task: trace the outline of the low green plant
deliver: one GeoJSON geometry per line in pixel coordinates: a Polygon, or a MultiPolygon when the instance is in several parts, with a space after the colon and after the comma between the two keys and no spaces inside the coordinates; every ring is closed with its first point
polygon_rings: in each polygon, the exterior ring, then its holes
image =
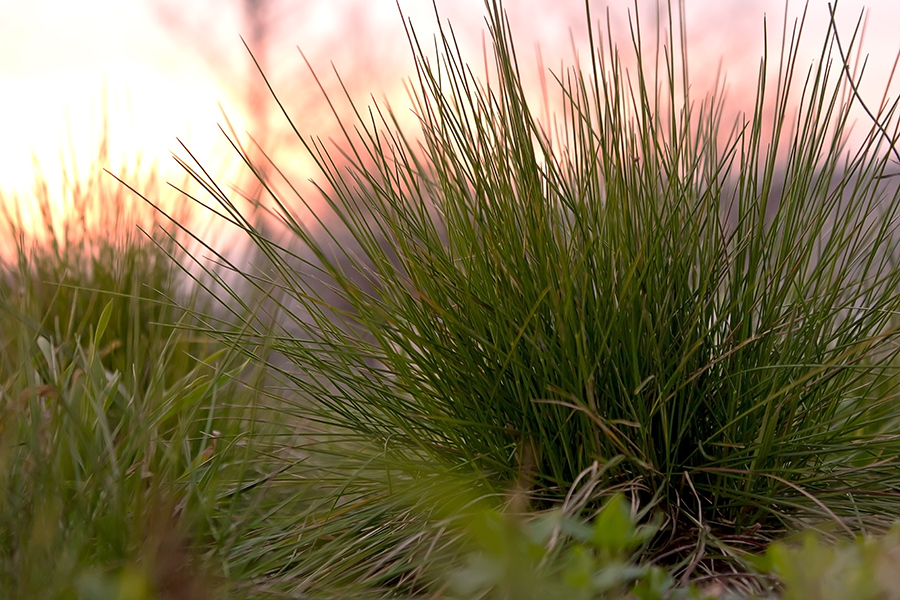
{"type": "Polygon", "coordinates": [[[469,555],[465,566],[452,575],[450,590],[458,598],[489,598],[526,600],[530,598],[615,599],[630,597],[636,600],[701,599],[701,594],[696,589],[679,586],[671,574],[659,567],[633,563],[631,558],[639,548],[646,545],[657,531],[658,523],[636,527],[624,498],[618,495],[610,498],[590,525],[556,510],[524,523],[497,511],[485,510],[471,525],[480,550],[469,555]]]}
{"type": "Polygon", "coordinates": [[[900,546],[900,525],[895,524],[884,536],[859,536],[854,541],[845,540],[832,545],[813,532],[805,532],[788,541],[776,543],[762,556],[753,561],[759,569],[776,577],[784,588],[779,597],[783,600],[836,600],[850,598],[865,600],[898,598],[898,550],[900,546]]]}
{"type": "Polygon", "coordinates": [[[789,532],[812,528],[831,538],[886,530],[900,515],[892,490],[900,487],[896,408],[900,271],[896,267],[898,191],[891,183],[890,147],[897,137],[896,103],[885,103],[858,147],[846,146],[855,94],[845,94],[849,60],[830,29],[819,58],[803,79],[796,78],[802,22],[784,30],[780,58],[772,61],[767,40],[754,107],[729,129],[722,126],[723,90],[694,99],[675,17],[657,57],[646,55],[637,18],[631,30],[635,69],[625,69],[625,50],[591,32],[589,65],[555,73],[562,110],[550,124],[537,121],[523,90],[511,34],[500,3],[486,2],[494,61],[486,80],[475,77],[445,26],[429,59],[413,29],[408,33],[417,68],[413,106],[422,126],[416,138],[403,133],[390,109],[354,106],[353,124],[339,120],[344,136],[336,149],[294,130],[322,171],[316,198],[280,194],[246,155],[270,195],[271,213],[290,232],[290,240],[261,232],[203,170],[184,165],[219,205],[221,216],[241,229],[269,263],[253,272],[216,257],[245,281],[226,290],[238,306],[249,287],[269,295],[264,309],[246,313],[241,333],[219,332],[219,338],[280,373],[284,388],[271,394],[283,434],[271,434],[269,455],[284,464],[252,506],[268,520],[231,564],[263,594],[421,594],[441,584],[432,566],[460,564],[465,538],[430,495],[445,472],[471,482],[471,491],[503,507],[514,487],[525,501],[518,512],[541,512],[565,502],[577,482],[591,475],[591,491],[579,499],[575,516],[593,519],[606,496],[626,490],[643,518],[657,510],[665,518],[642,554],[686,579],[744,572],[743,554],[789,532]],[[307,209],[319,219],[314,229],[297,216],[307,209]]]}

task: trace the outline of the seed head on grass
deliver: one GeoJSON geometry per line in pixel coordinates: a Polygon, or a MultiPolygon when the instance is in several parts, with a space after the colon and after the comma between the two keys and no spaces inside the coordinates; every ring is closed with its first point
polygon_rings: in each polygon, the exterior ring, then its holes
{"type": "MultiPolygon", "coordinates": [[[[250,356],[264,348],[292,392],[278,416],[300,433],[273,439],[273,453],[291,462],[270,485],[259,509],[271,516],[292,506],[287,535],[264,539],[243,564],[251,572],[278,572],[277,584],[303,591],[329,585],[377,586],[422,583],[427,561],[454,555],[453,537],[417,484],[439,495],[431,476],[441,470],[458,474],[486,498],[517,488],[528,500],[520,509],[539,510],[562,504],[588,518],[613,491],[627,491],[641,515],[658,510],[667,517],[657,539],[644,550],[690,575],[706,557],[709,565],[733,564],[744,548],[798,528],[814,527],[829,535],[882,530],[900,514],[895,405],[900,271],[896,267],[896,222],[900,196],[890,181],[889,145],[897,130],[896,104],[886,104],[857,148],[845,144],[856,95],[845,95],[847,43],[835,59],[836,31],[826,32],[820,58],[803,78],[796,73],[802,23],[785,28],[779,60],[763,56],[755,105],[730,129],[722,128],[723,91],[694,100],[671,5],[668,42],[654,60],[665,67],[652,76],[636,20],[631,38],[637,69],[627,73],[611,32],[604,43],[591,33],[592,64],[555,74],[563,108],[551,133],[534,118],[522,87],[511,33],[499,2],[486,3],[494,60],[490,83],[474,77],[447,26],[439,33],[431,59],[412,28],[407,29],[417,67],[414,106],[422,130],[408,137],[390,109],[354,107],[353,126],[342,120],[341,158],[320,140],[297,135],[321,168],[320,197],[335,217],[313,232],[296,218],[295,201],[269,188],[272,210],[292,236],[290,244],[261,234],[214,183],[192,171],[268,260],[267,270],[237,273],[269,296],[261,310],[247,314],[243,337],[231,339],[250,356]],[[595,474],[590,494],[572,494],[587,474],[595,474]],[[766,82],[777,69],[775,90],[766,82]]],[[[239,302],[245,291],[233,285],[228,292],[239,302]]]]}

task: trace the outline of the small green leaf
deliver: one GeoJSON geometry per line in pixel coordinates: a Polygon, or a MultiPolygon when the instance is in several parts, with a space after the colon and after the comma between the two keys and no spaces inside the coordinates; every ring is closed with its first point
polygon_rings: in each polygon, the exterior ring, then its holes
{"type": "Polygon", "coordinates": [[[597,566],[594,560],[584,546],[576,545],[567,552],[566,560],[567,564],[562,574],[564,584],[573,591],[577,591],[590,590],[593,574],[597,566]]]}
{"type": "Polygon", "coordinates": [[[104,308],[99,318],[93,342],[95,346],[99,343],[103,336],[110,320],[113,306],[113,302],[109,301],[104,308]]]}
{"type": "Polygon", "coordinates": [[[592,540],[598,549],[617,554],[631,549],[639,543],[639,539],[635,534],[635,527],[629,509],[622,495],[614,495],[605,505],[595,520],[592,540]]]}

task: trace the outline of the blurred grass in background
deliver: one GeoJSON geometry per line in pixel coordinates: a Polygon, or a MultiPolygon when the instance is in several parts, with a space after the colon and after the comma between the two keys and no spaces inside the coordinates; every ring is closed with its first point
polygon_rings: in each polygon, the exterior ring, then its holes
{"type": "MultiPolygon", "coordinates": [[[[219,499],[222,471],[237,479],[246,471],[241,437],[251,430],[252,395],[232,379],[237,365],[226,348],[194,330],[190,311],[206,301],[188,287],[169,256],[177,244],[158,228],[159,214],[102,170],[108,159],[102,144],[88,178],[64,178],[63,201],[60,205],[37,173],[33,201],[40,208],[38,226],[24,222],[17,199],[4,198],[6,234],[16,245],[5,258],[0,286],[0,523],[0,588],[5,598],[218,598],[220,571],[207,566],[217,529],[215,519],[229,504],[219,499]]],[[[164,194],[158,181],[151,176],[140,179],[146,190],[164,194]]]]}

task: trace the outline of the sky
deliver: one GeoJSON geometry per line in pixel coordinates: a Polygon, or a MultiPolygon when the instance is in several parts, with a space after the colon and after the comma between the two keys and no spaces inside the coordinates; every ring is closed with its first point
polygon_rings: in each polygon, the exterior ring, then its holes
{"type": "MultiPolygon", "coordinates": [[[[239,132],[260,133],[260,122],[248,116],[247,103],[259,100],[262,84],[240,39],[254,40],[237,0],[32,0],[0,0],[0,192],[27,202],[36,160],[51,182],[62,161],[84,170],[95,155],[104,123],[108,126],[110,169],[140,161],[176,175],[172,152],[184,156],[179,140],[216,170],[225,173],[235,157],[218,128],[229,120],[239,132]]],[[[409,48],[395,0],[271,0],[264,47],[250,48],[261,57],[276,89],[306,134],[334,135],[334,124],[298,49],[302,50],[331,93],[341,92],[331,64],[342,74],[352,96],[365,103],[369,95],[389,98],[395,110],[404,103],[403,80],[413,74],[409,48]]],[[[771,0],[684,0],[692,84],[703,90],[712,84],[720,63],[727,75],[729,97],[739,103],[753,96],[766,19],[770,43],[776,53],[785,16],[785,2],[771,0]]],[[[511,25],[532,88],[537,84],[536,45],[548,69],[572,61],[573,47],[588,52],[583,0],[506,0],[511,25]]],[[[900,3],[893,0],[844,0],[839,3],[838,22],[842,35],[850,36],[864,6],[868,8],[864,51],[871,55],[862,91],[878,102],[900,46],[895,29],[900,20],[900,3]]],[[[440,16],[452,24],[465,54],[478,64],[485,30],[483,0],[438,0],[440,16]]],[[[608,8],[612,33],[620,44],[628,44],[628,13],[634,2],[592,2],[593,19],[605,22],[608,8]]],[[[828,3],[816,0],[808,5],[806,64],[812,64],[828,24],[828,3]]],[[[431,0],[400,0],[401,8],[424,40],[435,31],[431,0]]],[[[657,1],[637,1],[644,29],[655,29],[657,1]]],[[[288,128],[273,116],[267,131],[278,139],[288,128]]],[[[786,8],[789,22],[801,15],[805,4],[791,1],[786,8]]],[[[271,100],[265,100],[268,112],[275,112],[271,100]]]]}

